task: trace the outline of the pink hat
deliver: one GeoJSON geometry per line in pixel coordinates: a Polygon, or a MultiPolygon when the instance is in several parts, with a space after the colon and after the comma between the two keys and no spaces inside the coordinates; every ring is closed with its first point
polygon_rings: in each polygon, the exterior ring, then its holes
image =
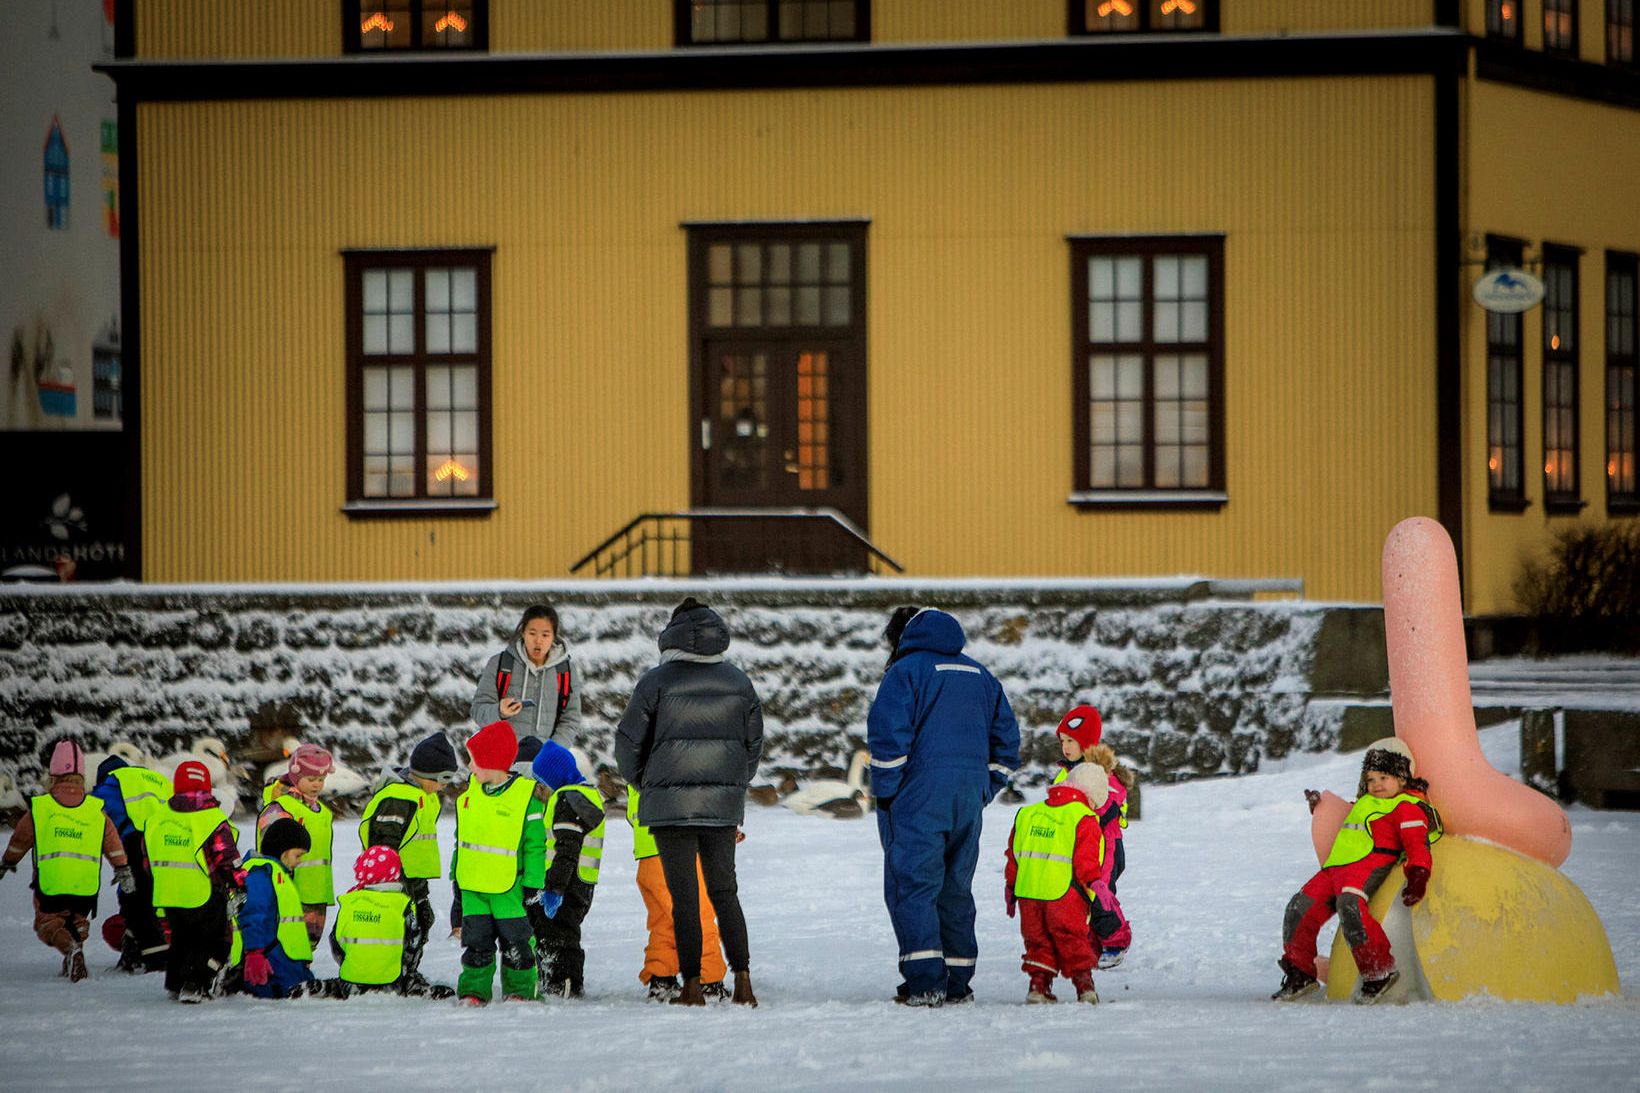
{"type": "Polygon", "coordinates": [[[53,776],[74,775],[84,775],[84,758],[80,746],[73,740],[67,739],[58,742],[53,749],[49,764],[49,774],[53,776]]]}
{"type": "Polygon", "coordinates": [[[290,755],[288,773],[289,779],[293,782],[301,777],[330,774],[334,769],[332,757],[328,751],[316,745],[308,744],[300,744],[290,755]]]}
{"type": "Polygon", "coordinates": [[[354,873],[357,883],[355,890],[360,887],[391,882],[402,878],[402,868],[400,856],[396,850],[386,846],[376,846],[365,849],[355,861],[354,873]]]}

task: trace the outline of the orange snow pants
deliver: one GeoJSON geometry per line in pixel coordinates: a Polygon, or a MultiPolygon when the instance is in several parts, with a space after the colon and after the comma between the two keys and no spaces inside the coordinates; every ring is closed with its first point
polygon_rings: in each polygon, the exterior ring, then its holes
{"type": "MultiPolygon", "coordinates": [[[[645,948],[645,961],[639,976],[640,981],[647,984],[654,976],[676,976],[680,972],[672,919],[672,900],[664,878],[659,854],[637,860],[637,882],[647,910],[648,941],[645,948]]],[[[701,978],[703,982],[720,982],[725,978],[727,967],[721,949],[714,910],[707,895],[703,875],[697,862],[702,942],[701,978]]]]}

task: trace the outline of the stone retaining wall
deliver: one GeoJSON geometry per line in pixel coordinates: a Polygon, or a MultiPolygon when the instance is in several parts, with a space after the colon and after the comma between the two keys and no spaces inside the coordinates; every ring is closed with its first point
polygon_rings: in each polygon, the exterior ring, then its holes
{"type": "Polygon", "coordinates": [[[1149,781],[1252,772],[1263,758],[1334,747],[1350,696],[1381,695],[1386,688],[1381,610],[1371,607],[1290,601],[1259,603],[1237,585],[1177,579],[1147,583],[851,581],[621,582],[495,586],[13,587],[0,591],[0,764],[26,784],[38,775],[44,747],[55,735],[74,731],[91,751],[124,737],[156,756],[212,734],[237,753],[285,732],[330,746],[361,772],[404,758],[412,741],[437,728],[464,730],[476,675],[527,604],[548,598],[560,608],[564,635],[583,672],[586,727],[580,742],[597,760],[608,761],[611,734],[638,675],[656,662],[655,637],[676,601],[692,593],[723,612],[735,637],[729,654],[752,677],[764,700],[770,747],[764,770],[840,767],[863,740],[865,716],[885,662],[880,633],[890,609],[905,602],[941,606],[961,619],[973,654],[1001,678],[1022,725],[1028,781],[1041,780],[1058,754],[1052,731],[1068,705],[1091,700],[1105,712],[1108,742],[1149,781]]]}

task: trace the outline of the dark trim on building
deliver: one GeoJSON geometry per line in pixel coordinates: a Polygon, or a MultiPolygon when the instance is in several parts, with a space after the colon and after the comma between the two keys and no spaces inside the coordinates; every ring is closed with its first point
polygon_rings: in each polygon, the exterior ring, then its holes
{"type": "Polygon", "coordinates": [[[1433,0],[1433,9],[1432,20],[1434,25],[1443,27],[1456,28],[1461,25],[1460,21],[1459,0],[1433,0]]]}
{"type": "MultiPolygon", "coordinates": [[[[118,169],[120,234],[119,247],[122,432],[125,440],[123,468],[126,536],[126,575],[133,580],[143,579],[142,496],[142,366],[141,302],[138,197],[138,156],[137,105],[129,96],[119,96],[116,106],[119,148],[118,169]]],[[[120,11],[129,11],[131,3],[122,4],[120,11]]]]}
{"type": "Polygon", "coordinates": [[[414,500],[352,500],[343,505],[340,511],[351,520],[366,519],[441,518],[488,518],[498,507],[498,503],[489,497],[476,499],[414,500]]]}
{"type": "Polygon", "coordinates": [[[1640,71],[1576,59],[1568,56],[1525,49],[1514,43],[1491,38],[1473,38],[1472,43],[1476,53],[1475,73],[1478,79],[1514,85],[1540,91],[1631,108],[1640,108],[1640,71]]]}
{"type": "Polygon", "coordinates": [[[226,101],[421,96],[434,87],[441,96],[534,93],[586,93],[894,86],[1002,85],[1219,78],[1409,75],[1458,70],[1469,38],[1450,28],[1427,28],[1388,33],[1226,37],[1200,34],[1102,35],[1062,41],[899,46],[840,44],[789,46],[698,47],[656,52],[476,55],[430,54],[358,55],[334,58],[228,61],[118,60],[94,67],[114,78],[122,94],[140,101],[226,101]]]}
{"type": "Polygon", "coordinates": [[[117,59],[130,59],[136,57],[135,26],[135,0],[116,0],[114,14],[114,54],[117,59]]]}
{"type": "Polygon", "coordinates": [[[1465,467],[1462,439],[1464,421],[1462,391],[1463,361],[1461,334],[1465,301],[1462,287],[1461,192],[1461,127],[1460,94],[1463,77],[1455,72],[1435,74],[1434,167],[1435,280],[1434,307],[1436,386],[1436,453],[1437,517],[1454,544],[1460,585],[1462,590],[1465,556],[1463,479],[1465,467]]]}

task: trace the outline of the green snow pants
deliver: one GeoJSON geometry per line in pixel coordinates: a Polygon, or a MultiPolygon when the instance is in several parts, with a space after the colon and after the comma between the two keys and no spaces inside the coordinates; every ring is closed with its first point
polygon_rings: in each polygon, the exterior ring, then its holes
{"type": "Polygon", "coordinates": [[[536,965],[532,944],[533,933],[523,905],[522,880],[505,893],[485,894],[462,890],[461,897],[463,955],[456,993],[462,997],[473,997],[488,1002],[492,998],[496,949],[500,950],[502,991],[506,998],[536,999],[538,983],[536,965]]]}

